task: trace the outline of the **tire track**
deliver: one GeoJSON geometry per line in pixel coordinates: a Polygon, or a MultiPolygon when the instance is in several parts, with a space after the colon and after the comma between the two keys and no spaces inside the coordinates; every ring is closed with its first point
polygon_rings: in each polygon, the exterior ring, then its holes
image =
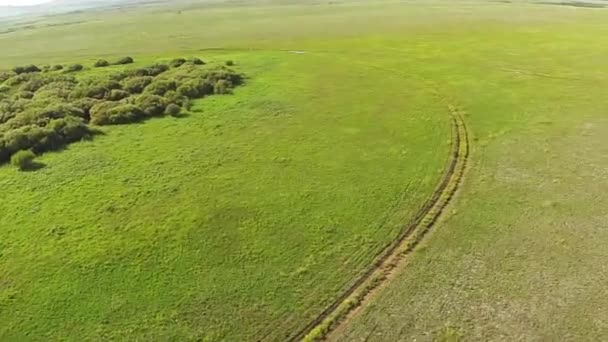
{"type": "MultiPolygon", "coordinates": [[[[302,329],[287,339],[289,341],[316,341],[324,339],[328,334],[339,326],[356,308],[360,307],[371,294],[379,289],[387,280],[401,261],[412,252],[425,235],[431,230],[457,191],[465,171],[470,151],[468,130],[463,115],[463,111],[451,104],[447,105],[452,121],[452,149],[449,162],[442,180],[426,203],[394,241],[384,250],[368,270],[363,273],[358,279],[313,320],[302,329]]],[[[447,101],[444,97],[441,101],[447,101]]]]}

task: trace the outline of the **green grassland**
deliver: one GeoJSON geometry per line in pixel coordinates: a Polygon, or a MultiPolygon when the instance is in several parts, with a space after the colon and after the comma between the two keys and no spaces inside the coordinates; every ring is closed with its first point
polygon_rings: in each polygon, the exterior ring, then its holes
{"type": "Polygon", "coordinates": [[[473,139],[471,164],[456,204],[390,283],[330,338],[334,339],[384,341],[450,337],[484,340],[570,338],[596,340],[607,336],[606,250],[606,157],[608,61],[608,11],[534,4],[472,1],[398,2],[394,1],[302,2],[263,1],[251,3],[201,4],[56,16],[40,19],[41,27],[0,34],[0,69],[26,63],[49,64],[68,62],[90,65],[97,59],[133,55],[141,64],[191,54],[213,62],[235,60],[246,81],[234,94],[200,99],[185,118],[157,118],[133,125],[105,127],[103,135],[39,157],[46,166],[35,172],[22,172],[7,166],[0,167],[0,340],[185,340],[232,341],[283,340],[308,323],[364,271],[383,247],[393,239],[436,187],[448,161],[451,126],[446,102],[464,108],[473,139]],[[44,23],[74,23],[48,26],[44,23]]]}

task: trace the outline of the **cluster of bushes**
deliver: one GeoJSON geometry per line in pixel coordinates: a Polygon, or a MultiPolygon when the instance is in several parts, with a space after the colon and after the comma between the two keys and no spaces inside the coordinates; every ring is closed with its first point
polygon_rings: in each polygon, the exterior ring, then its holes
{"type": "MultiPolygon", "coordinates": [[[[225,66],[201,67],[206,64],[198,58],[177,58],[166,64],[161,63],[106,74],[75,77],[68,73],[84,69],[82,65],[44,67],[45,70],[62,71],[57,73],[43,72],[36,66],[15,67],[11,72],[0,73],[0,163],[10,162],[23,169],[31,164],[32,155],[60,148],[70,143],[92,137],[98,130],[92,126],[125,124],[163,115],[179,116],[184,109],[190,109],[191,100],[214,94],[226,94],[242,82],[242,76],[225,66]]],[[[133,58],[125,57],[113,64],[128,64],[133,62],[133,58]]],[[[98,60],[94,66],[103,67],[110,65],[106,60],[98,60]]]]}

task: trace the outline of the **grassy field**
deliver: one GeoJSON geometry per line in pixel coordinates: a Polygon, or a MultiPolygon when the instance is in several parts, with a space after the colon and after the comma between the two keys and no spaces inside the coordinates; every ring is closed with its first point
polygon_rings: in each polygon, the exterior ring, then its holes
{"type": "Polygon", "coordinates": [[[473,1],[428,2],[354,1],[335,3],[262,1],[249,4],[190,5],[47,17],[38,22],[39,27],[0,34],[0,68],[27,63],[85,62],[130,55],[143,62],[192,54],[208,60],[233,60],[248,79],[233,95],[202,99],[187,117],[153,119],[141,124],[104,128],[105,135],[39,158],[47,167],[24,174],[10,167],[0,167],[0,334],[1,340],[184,340],[233,341],[282,340],[305,325],[358,276],[423,203],[440,180],[450,147],[450,114],[435,93],[464,108],[472,136],[472,162],[456,205],[389,284],[330,338],[334,339],[382,341],[460,337],[470,340],[600,339],[608,335],[605,264],[608,259],[606,201],[608,157],[604,136],[608,131],[606,92],[608,80],[608,12],[601,9],[473,1]]]}

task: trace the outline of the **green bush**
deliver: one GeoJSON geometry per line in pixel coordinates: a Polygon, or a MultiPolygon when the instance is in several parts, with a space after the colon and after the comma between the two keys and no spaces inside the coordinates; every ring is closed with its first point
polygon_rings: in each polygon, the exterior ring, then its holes
{"type": "Polygon", "coordinates": [[[165,80],[154,80],[147,88],[146,86],[145,92],[148,93],[161,96],[165,94],[167,92],[171,90],[176,90],[177,86],[175,81],[165,80]]]}
{"type": "Polygon", "coordinates": [[[174,68],[175,68],[182,66],[185,62],[186,64],[186,59],[182,58],[175,58],[169,62],[169,65],[174,68]]]}
{"type": "Polygon", "coordinates": [[[221,79],[217,81],[214,86],[214,93],[217,94],[226,94],[230,93],[230,84],[227,80],[221,79]]]}
{"type": "Polygon", "coordinates": [[[227,60],[225,64],[228,66],[233,66],[234,64],[235,63],[231,60],[227,60]]]}
{"type": "Polygon", "coordinates": [[[110,109],[107,113],[106,121],[98,124],[105,125],[120,124],[124,124],[138,121],[144,118],[144,114],[142,110],[137,106],[132,104],[121,104],[117,106],[110,109]]]}
{"type": "Polygon", "coordinates": [[[114,63],[116,65],[122,65],[134,63],[134,59],[131,57],[128,56],[126,57],[121,58],[114,63]]]}
{"type": "Polygon", "coordinates": [[[11,87],[10,87],[6,85],[0,85],[0,93],[7,93],[11,91],[11,87]]]}
{"type": "Polygon", "coordinates": [[[64,69],[63,65],[58,64],[51,67],[52,72],[53,71],[57,71],[62,70],[64,69]]]}
{"type": "Polygon", "coordinates": [[[32,151],[28,150],[22,150],[12,155],[11,160],[11,164],[16,167],[23,171],[30,169],[34,166],[33,161],[36,156],[32,151]]]}
{"type": "Polygon", "coordinates": [[[170,69],[168,65],[159,63],[140,68],[135,69],[127,70],[123,72],[126,76],[131,77],[151,76],[155,77],[165,72],[170,69]]]}
{"type": "Polygon", "coordinates": [[[169,92],[165,93],[164,98],[166,99],[167,103],[173,103],[178,105],[189,110],[191,105],[188,97],[181,95],[175,91],[167,91],[169,92]]]}
{"type": "Polygon", "coordinates": [[[80,71],[84,69],[83,65],[79,64],[71,64],[70,66],[69,64],[65,70],[65,72],[76,72],[80,71]]]}
{"type": "Polygon", "coordinates": [[[34,97],[34,93],[30,91],[20,91],[14,95],[16,99],[31,99],[34,97]]]}
{"type": "Polygon", "coordinates": [[[30,80],[24,83],[20,86],[20,90],[23,91],[35,92],[46,84],[44,80],[40,78],[30,78],[30,80]]]}
{"type": "Polygon", "coordinates": [[[141,76],[139,77],[133,77],[125,79],[122,83],[122,86],[124,90],[132,94],[138,94],[143,92],[145,88],[153,82],[153,77],[149,76],[141,76]]]}
{"type": "Polygon", "coordinates": [[[71,103],[71,105],[83,111],[83,116],[86,120],[90,120],[90,112],[92,107],[102,101],[90,98],[81,98],[71,103]]]}
{"type": "Polygon", "coordinates": [[[30,73],[36,72],[40,72],[42,70],[41,69],[34,65],[28,65],[26,66],[19,66],[12,69],[13,72],[17,74],[30,73]]]}
{"type": "Polygon", "coordinates": [[[45,73],[50,71],[51,70],[51,66],[47,65],[45,65],[41,67],[41,71],[45,73]]]}
{"type": "Polygon", "coordinates": [[[188,59],[188,63],[189,62],[195,65],[204,65],[205,63],[204,61],[197,57],[192,57],[188,59]]]}
{"type": "Polygon", "coordinates": [[[19,74],[12,77],[8,79],[3,83],[8,86],[13,87],[28,81],[31,79],[33,74],[29,73],[25,73],[23,74],[19,74]]]}
{"type": "Polygon", "coordinates": [[[119,105],[121,103],[110,101],[100,101],[91,107],[89,111],[90,119],[90,123],[97,125],[102,125],[107,124],[110,120],[110,110],[119,105]]]}
{"type": "Polygon", "coordinates": [[[13,72],[0,72],[0,83],[1,83],[16,75],[13,72]]]}
{"type": "Polygon", "coordinates": [[[106,67],[110,65],[110,63],[106,60],[102,59],[98,59],[94,64],[94,67],[106,67]]]}
{"type": "Polygon", "coordinates": [[[172,103],[168,105],[165,110],[165,114],[175,117],[177,117],[180,115],[181,111],[181,107],[173,103],[172,103]]]}
{"type": "Polygon", "coordinates": [[[167,101],[162,97],[157,95],[151,94],[142,94],[135,99],[135,103],[138,107],[142,109],[144,114],[147,116],[157,116],[163,114],[167,105],[167,101]]]}
{"type": "Polygon", "coordinates": [[[128,97],[131,95],[129,92],[122,90],[118,89],[114,89],[107,93],[106,99],[112,101],[118,101],[128,97]]]}

